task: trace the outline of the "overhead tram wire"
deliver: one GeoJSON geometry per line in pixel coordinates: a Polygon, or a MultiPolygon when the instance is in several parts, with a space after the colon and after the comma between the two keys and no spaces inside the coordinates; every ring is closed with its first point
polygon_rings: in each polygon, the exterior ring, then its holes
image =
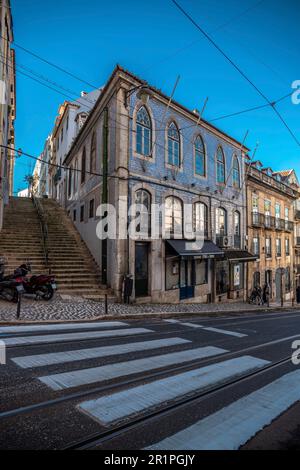
{"type": "Polygon", "coordinates": [[[275,107],[275,104],[270,101],[267,97],[256,85],[242,70],[223,50],[210,36],[192,17],[176,0],[171,0],[172,2],[191,23],[203,34],[206,38],[226,59],[238,72],[256,91],[273,109],[275,113],[286,128],[296,143],[300,148],[300,142],[294,133],[288,125],[280,113],[275,107]]]}
{"type": "MultiPolygon", "coordinates": [[[[44,163],[50,166],[62,169],[76,173],[82,173],[82,170],[75,168],[71,169],[62,165],[56,163],[52,163],[27,153],[19,149],[19,150],[12,147],[0,144],[0,148],[4,148],[9,150],[13,150],[15,153],[19,153],[23,155],[36,161],[38,160],[43,163],[44,163]]],[[[162,182],[157,181],[153,184],[165,188],[167,187],[171,189],[195,195],[196,190],[191,190],[187,188],[180,188],[166,182],[162,183],[162,182]]],[[[126,177],[121,176],[117,175],[108,175],[108,179],[115,179],[125,181],[135,181],[140,183],[143,182],[148,182],[148,179],[143,179],[143,177],[132,176],[126,177]]],[[[92,172],[87,170],[86,169],[85,173],[91,175],[102,177],[105,176],[101,173],[92,172]]]]}
{"type": "MultiPolygon", "coordinates": [[[[27,72],[41,80],[43,80],[58,88],[69,94],[67,96],[65,93],[61,93],[62,95],[67,97],[73,101],[75,101],[75,98],[70,97],[69,93],[73,94],[78,100],[78,93],[73,90],[73,91],[68,89],[61,85],[56,82],[53,81],[44,76],[39,74],[31,69],[17,62],[16,61],[15,66],[23,69],[27,71],[27,72]]],[[[1,62],[9,67],[13,69],[14,68],[13,63],[10,59],[2,60],[0,59],[1,62]]],[[[85,96],[81,96],[79,99],[87,102],[94,106],[95,102],[89,99],[85,96]]],[[[35,79],[34,78],[28,75],[23,72],[16,70],[20,73],[22,73],[29,78],[35,79]]],[[[0,57],[2,57],[2,59],[5,59],[3,55],[3,54],[0,53],[0,57]]],[[[45,84],[39,81],[38,83],[39,83],[46,86],[45,84]]]]}
{"type": "MultiPolygon", "coordinates": [[[[62,95],[73,101],[77,100],[69,95],[70,94],[63,93],[53,87],[41,82],[40,79],[45,81],[59,88],[60,88],[66,92],[74,94],[74,96],[81,100],[85,101],[91,104],[91,105],[95,105],[96,101],[94,102],[84,96],[78,98],[78,94],[74,91],[67,89],[61,85],[48,79],[48,78],[38,74],[34,71],[22,65],[17,63],[15,67],[20,67],[26,70],[30,73],[35,75],[35,77],[29,75],[22,71],[18,70],[17,72],[27,77],[48,88],[53,90],[53,91],[62,95]],[[39,79],[35,78],[36,77],[40,78],[39,79]]],[[[249,108],[233,113],[225,115],[215,118],[207,120],[209,123],[246,113],[257,110],[262,109],[269,106],[274,107],[274,105],[292,95],[294,91],[293,91],[288,94],[284,95],[280,98],[267,104],[249,108]]],[[[193,124],[188,126],[184,126],[179,129],[179,131],[197,126],[193,124]]],[[[165,128],[156,128],[156,131],[165,131],[165,128]]],[[[134,109],[134,106],[129,104],[130,109],[134,109]]],[[[2,61],[0,60],[3,64],[7,64],[7,61],[2,61]]],[[[14,67],[8,64],[9,67],[13,68],[14,67]]],[[[12,62],[9,59],[8,62],[12,62]]],[[[117,99],[120,102],[124,102],[117,99]]],[[[89,108],[91,106],[85,106],[89,108]]],[[[161,123],[163,121],[157,121],[161,123]]]]}
{"type": "MultiPolygon", "coordinates": [[[[66,74],[80,82],[81,82],[87,85],[92,88],[97,89],[98,87],[83,79],[71,72],[70,72],[62,67],[46,59],[24,47],[12,40],[12,44],[16,47],[20,49],[45,63],[58,70],[66,74]]],[[[0,35],[0,37],[6,41],[11,42],[10,40],[5,37],[6,36],[0,35]]]]}

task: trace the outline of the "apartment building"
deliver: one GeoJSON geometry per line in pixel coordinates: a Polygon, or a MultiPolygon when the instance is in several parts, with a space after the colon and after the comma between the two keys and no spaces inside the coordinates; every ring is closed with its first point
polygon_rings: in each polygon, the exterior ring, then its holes
{"type": "Polygon", "coordinates": [[[123,279],[126,274],[130,274],[134,281],[133,297],[136,301],[155,302],[225,302],[245,298],[247,263],[251,263],[257,258],[246,250],[246,189],[243,183],[245,159],[248,149],[236,140],[201,118],[197,110],[192,111],[163,93],[117,65],[95,105],[75,139],[63,163],[68,169],[65,176],[66,198],[66,209],[101,269],[103,282],[112,288],[117,296],[121,296],[123,279]],[[109,203],[115,210],[115,236],[103,240],[105,229],[109,234],[110,226],[104,226],[105,211],[100,205],[109,203]],[[203,235],[203,242],[201,247],[186,236],[186,223],[195,233],[198,228],[203,235]],[[142,217],[142,221],[134,236],[127,236],[127,229],[134,216],[142,217]],[[164,212],[153,218],[154,206],[164,206],[164,212]],[[129,214],[129,209],[134,204],[142,208],[134,214],[129,214]],[[156,238],[151,237],[154,226],[159,234],[156,238]]]}
{"type": "Polygon", "coordinates": [[[294,240],[294,227],[296,201],[299,197],[298,187],[281,172],[275,172],[270,168],[264,168],[260,161],[247,162],[247,202],[248,248],[257,258],[256,262],[248,265],[248,294],[257,285],[263,287],[267,282],[271,289],[271,299],[282,300],[290,300],[294,298],[295,290],[294,267],[295,263],[294,240]]]}
{"type": "Polygon", "coordinates": [[[10,0],[2,0],[0,6],[0,33],[1,37],[0,46],[0,52],[1,56],[0,61],[0,144],[6,146],[12,147],[12,150],[4,148],[0,148],[0,231],[3,224],[3,214],[4,206],[8,204],[9,198],[13,191],[14,157],[14,146],[15,142],[14,127],[14,123],[16,116],[16,91],[15,68],[15,53],[11,46],[13,39],[13,28],[10,4],[10,0]]]}

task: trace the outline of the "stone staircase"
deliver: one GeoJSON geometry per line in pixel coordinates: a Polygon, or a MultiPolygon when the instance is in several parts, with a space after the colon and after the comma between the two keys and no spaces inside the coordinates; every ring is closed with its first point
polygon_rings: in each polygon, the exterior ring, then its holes
{"type": "MultiPolygon", "coordinates": [[[[88,249],[71,221],[64,211],[53,199],[39,199],[44,212],[48,227],[48,239],[49,259],[51,270],[57,281],[58,293],[63,295],[78,296],[88,299],[102,301],[106,293],[111,301],[115,299],[111,291],[101,284],[100,271],[88,249]]],[[[46,272],[39,219],[31,199],[27,198],[10,198],[10,204],[5,210],[3,230],[0,234],[0,254],[8,260],[7,272],[10,272],[27,259],[31,260],[33,273],[46,272]]]]}
{"type": "Polygon", "coordinates": [[[45,265],[44,254],[41,242],[41,230],[38,217],[30,198],[21,198],[11,197],[9,205],[5,207],[4,214],[4,223],[2,231],[0,233],[0,257],[4,257],[6,261],[5,270],[6,274],[11,274],[22,263],[29,259],[32,265],[32,269],[33,273],[46,272],[45,265]]]}

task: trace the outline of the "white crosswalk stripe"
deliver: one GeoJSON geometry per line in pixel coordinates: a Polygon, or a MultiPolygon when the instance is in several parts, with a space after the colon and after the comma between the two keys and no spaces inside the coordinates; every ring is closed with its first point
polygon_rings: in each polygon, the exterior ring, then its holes
{"type": "Polygon", "coordinates": [[[171,338],[141,342],[121,344],[122,345],[105,346],[101,347],[84,349],[53,353],[45,354],[40,354],[28,356],[15,357],[11,360],[23,368],[31,368],[57,364],[67,363],[76,361],[113,356],[134,352],[152,350],[165,347],[169,347],[179,345],[189,344],[192,341],[174,337],[176,338],[171,338]]]}
{"type": "Polygon", "coordinates": [[[160,368],[166,367],[170,365],[181,364],[199,359],[210,357],[229,352],[223,349],[209,346],[200,348],[177,352],[119,363],[115,363],[103,366],[79,370],[40,377],[39,380],[54,390],[60,390],[69,388],[113,379],[160,368]]]}
{"type": "Polygon", "coordinates": [[[127,329],[115,330],[111,330],[87,332],[73,333],[45,335],[18,337],[1,338],[6,346],[27,345],[34,344],[49,343],[79,340],[92,339],[115,337],[136,335],[137,334],[151,333],[153,330],[142,328],[125,328],[127,329]]]}
{"type": "Polygon", "coordinates": [[[0,327],[0,334],[23,333],[31,333],[43,331],[73,330],[82,329],[92,329],[111,328],[115,327],[128,326],[128,323],[121,322],[117,321],[97,322],[71,323],[56,324],[36,325],[17,326],[11,327],[0,327]]]}
{"type": "Polygon", "coordinates": [[[238,337],[240,338],[248,336],[247,334],[230,331],[218,328],[208,327],[205,328],[205,330],[208,331],[214,332],[227,335],[238,337]]]}
{"type": "Polygon", "coordinates": [[[172,319],[168,320],[164,321],[171,324],[177,324],[188,327],[192,328],[201,329],[205,331],[208,331],[227,335],[236,337],[241,338],[248,336],[247,334],[231,331],[218,328],[210,327],[205,327],[205,326],[194,323],[186,322],[182,322],[178,320],[172,319]]]}
{"type": "Polygon", "coordinates": [[[300,371],[298,370],[283,376],[262,388],[242,398],[237,401],[191,426],[151,446],[146,450],[235,450],[239,448],[266,426],[295,403],[300,400],[300,371]]]}
{"type": "Polygon", "coordinates": [[[264,366],[268,364],[268,361],[249,356],[243,356],[241,357],[232,359],[197,369],[189,371],[139,386],[110,395],[87,401],[79,405],[79,409],[102,423],[106,425],[129,416],[149,409],[150,408],[192,392],[199,391],[203,391],[208,388],[216,385],[227,379],[232,378],[264,366]]]}

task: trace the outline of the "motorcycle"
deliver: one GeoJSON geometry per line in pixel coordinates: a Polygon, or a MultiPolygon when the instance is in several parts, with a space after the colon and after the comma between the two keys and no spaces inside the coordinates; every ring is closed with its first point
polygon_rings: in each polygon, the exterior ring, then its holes
{"type": "Polygon", "coordinates": [[[3,282],[8,282],[14,280],[19,282],[21,281],[25,294],[35,294],[36,300],[40,299],[47,300],[51,300],[53,296],[56,289],[57,289],[54,277],[50,275],[43,274],[36,276],[27,277],[31,270],[31,266],[29,262],[22,264],[17,268],[12,276],[8,276],[5,278],[3,278],[3,282]]]}
{"type": "Polygon", "coordinates": [[[25,263],[20,266],[16,269],[14,273],[14,277],[19,279],[21,276],[22,280],[24,289],[26,294],[35,294],[36,300],[41,299],[48,301],[51,300],[57,287],[55,282],[55,278],[51,275],[35,275],[28,278],[27,276],[31,271],[31,267],[30,263],[25,263]]]}
{"type": "Polygon", "coordinates": [[[18,276],[14,277],[10,276],[4,277],[4,265],[0,263],[0,298],[9,301],[17,303],[20,295],[25,292],[23,285],[23,278],[18,276]]]}

